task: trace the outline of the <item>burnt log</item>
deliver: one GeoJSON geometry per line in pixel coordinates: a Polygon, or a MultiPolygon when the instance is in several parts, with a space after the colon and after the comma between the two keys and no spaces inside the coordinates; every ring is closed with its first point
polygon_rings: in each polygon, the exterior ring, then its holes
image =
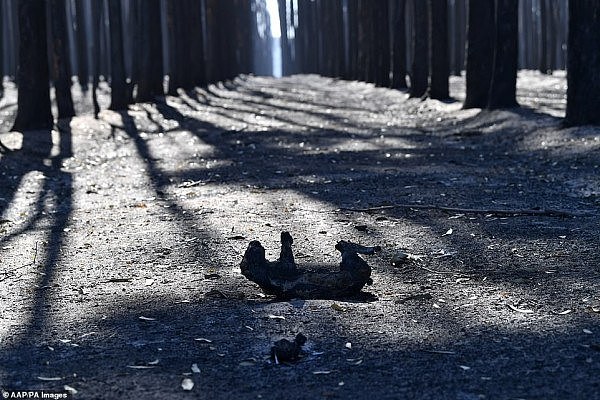
{"type": "Polygon", "coordinates": [[[258,284],[265,293],[283,299],[297,298],[308,299],[330,299],[347,297],[357,295],[365,285],[372,285],[371,268],[358,254],[370,255],[380,250],[380,246],[372,247],[363,246],[347,241],[339,241],[335,247],[341,254],[342,259],[338,271],[330,268],[321,268],[317,270],[301,269],[295,262],[292,250],[293,239],[288,232],[281,232],[281,252],[278,261],[268,261],[265,257],[265,250],[258,240],[250,242],[240,265],[242,274],[248,279],[258,284]]]}

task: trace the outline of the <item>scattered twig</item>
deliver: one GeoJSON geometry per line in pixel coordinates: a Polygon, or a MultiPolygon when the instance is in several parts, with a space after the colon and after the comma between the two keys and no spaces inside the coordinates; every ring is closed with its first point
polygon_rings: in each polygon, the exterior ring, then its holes
{"type": "Polygon", "coordinates": [[[437,210],[449,212],[480,214],[488,214],[500,216],[540,216],[563,217],[573,217],[577,216],[588,215],[588,213],[584,213],[561,210],[545,209],[488,209],[466,208],[448,207],[429,204],[394,204],[363,208],[339,208],[338,211],[361,212],[373,212],[397,208],[437,210]]]}
{"type": "Polygon", "coordinates": [[[38,249],[38,243],[36,240],[35,244],[35,248],[34,255],[33,259],[32,264],[35,264],[37,259],[38,249]]]}
{"type": "Polygon", "coordinates": [[[30,263],[24,264],[14,269],[9,271],[3,272],[4,276],[0,278],[0,282],[2,282],[12,276],[14,276],[16,271],[22,268],[28,267],[29,266],[34,265],[37,259],[38,249],[38,243],[36,240],[35,245],[33,261],[30,263]]]}

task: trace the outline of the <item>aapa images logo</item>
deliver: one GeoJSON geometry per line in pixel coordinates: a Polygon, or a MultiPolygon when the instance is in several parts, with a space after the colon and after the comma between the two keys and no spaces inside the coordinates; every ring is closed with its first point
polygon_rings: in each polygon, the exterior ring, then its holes
{"type": "Polygon", "coordinates": [[[2,395],[3,399],[31,399],[40,398],[40,393],[35,391],[8,391],[2,390],[2,395]]]}
{"type": "Polygon", "coordinates": [[[1,389],[2,399],[54,399],[52,400],[61,399],[70,399],[69,393],[65,392],[50,392],[42,390],[23,391],[11,390],[7,390],[1,389]]]}

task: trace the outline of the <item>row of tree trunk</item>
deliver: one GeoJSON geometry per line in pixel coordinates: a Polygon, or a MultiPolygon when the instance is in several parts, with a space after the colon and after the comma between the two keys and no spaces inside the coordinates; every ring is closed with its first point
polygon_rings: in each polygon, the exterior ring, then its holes
{"type": "MultiPolygon", "coordinates": [[[[93,100],[96,115],[100,109],[95,95],[101,76],[110,77],[112,110],[123,110],[133,101],[145,101],[164,94],[164,74],[169,76],[167,93],[172,94],[253,71],[253,54],[260,46],[253,45],[259,25],[258,10],[266,10],[265,0],[47,0],[19,0],[17,10],[19,34],[19,66],[16,78],[19,88],[18,113],[14,128],[18,131],[52,126],[48,85],[51,80],[55,87],[60,119],[74,115],[70,91],[73,59],[77,60],[77,74],[85,91],[91,75],[93,100]]],[[[448,21],[462,21],[463,16],[456,12],[463,5],[468,5],[466,67],[467,89],[465,107],[499,108],[516,106],[516,75],[519,53],[518,44],[520,20],[519,0],[380,0],[278,0],[283,73],[312,73],[371,82],[379,86],[402,88],[406,87],[407,65],[410,61],[410,96],[447,99],[450,67],[460,59],[459,55],[449,56],[459,40],[449,41],[448,32],[454,32],[460,38],[461,30],[448,28],[448,21]]],[[[569,1],[569,81],[567,121],[572,124],[599,121],[595,99],[600,98],[599,80],[600,62],[598,43],[600,0],[569,1]]],[[[537,0],[537,4],[548,12],[554,2],[537,0]]],[[[546,55],[542,70],[546,72],[555,56],[546,55]]],[[[551,37],[549,27],[541,28],[546,38],[551,37]]]]}
{"type": "Polygon", "coordinates": [[[148,101],[165,94],[164,83],[165,71],[169,76],[167,94],[176,95],[178,89],[186,90],[209,83],[229,79],[252,70],[253,15],[251,11],[251,3],[246,0],[101,0],[92,1],[74,0],[75,7],[66,8],[71,3],[64,0],[18,0],[19,58],[16,80],[18,87],[18,113],[13,129],[24,130],[47,128],[52,127],[53,119],[50,111],[49,80],[54,83],[59,118],[69,118],[75,114],[71,94],[71,69],[70,54],[77,53],[77,74],[83,91],[87,90],[90,72],[92,77],[92,93],[95,115],[100,111],[96,93],[101,76],[109,77],[111,92],[110,110],[122,110],[135,101],[148,101]],[[68,40],[72,23],[76,33],[71,48],[68,40]]]}

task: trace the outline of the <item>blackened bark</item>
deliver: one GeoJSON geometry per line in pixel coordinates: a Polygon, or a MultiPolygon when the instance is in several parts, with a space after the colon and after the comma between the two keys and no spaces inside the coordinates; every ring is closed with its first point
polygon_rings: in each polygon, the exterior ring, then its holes
{"type": "Polygon", "coordinates": [[[281,59],[282,76],[288,75],[290,70],[291,64],[291,55],[287,32],[288,31],[287,20],[287,0],[278,0],[278,8],[280,27],[281,36],[280,37],[281,59]]]}
{"type": "Polygon", "coordinates": [[[16,131],[23,131],[43,129],[50,129],[53,125],[53,118],[51,112],[49,89],[49,77],[46,29],[46,3],[38,0],[20,0],[18,4],[19,36],[19,61],[17,70],[18,88],[18,106],[16,119],[12,129],[16,131]]]}
{"type": "Polygon", "coordinates": [[[448,24],[447,17],[448,13],[447,6],[447,0],[429,0],[430,11],[431,53],[431,71],[429,95],[432,99],[438,99],[443,100],[449,98],[449,70],[448,47],[448,24]]]}
{"type": "Polygon", "coordinates": [[[50,0],[48,4],[50,12],[50,29],[52,41],[51,45],[52,57],[52,74],[54,81],[56,99],[58,111],[58,119],[70,118],[75,115],[71,91],[71,74],[69,65],[68,48],[68,38],[66,28],[66,13],[64,0],[50,0]]]}
{"type": "Polygon", "coordinates": [[[411,98],[420,98],[425,95],[428,87],[429,65],[429,43],[428,5],[426,1],[419,0],[414,3],[414,11],[415,27],[413,40],[414,42],[413,59],[411,75],[411,86],[409,92],[411,98]]]}
{"type": "Polygon", "coordinates": [[[493,70],[487,107],[490,109],[507,108],[518,106],[516,99],[516,86],[518,55],[518,0],[496,0],[495,46],[493,70]]]}
{"type": "Polygon", "coordinates": [[[549,35],[548,26],[548,12],[549,0],[540,0],[540,26],[541,30],[540,35],[540,49],[539,70],[541,73],[546,74],[548,73],[548,39],[549,35]]]}
{"type": "Polygon", "coordinates": [[[121,0],[108,0],[110,32],[111,80],[111,99],[110,110],[126,110],[128,103],[128,95],[124,60],[122,28],[122,23],[121,0]]]}
{"type": "Polygon", "coordinates": [[[125,23],[125,31],[128,36],[128,41],[124,36],[124,54],[126,58],[126,66],[129,65],[130,69],[128,72],[129,80],[127,84],[127,91],[128,103],[134,103],[134,88],[138,85],[141,65],[140,65],[142,41],[147,39],[142,38],[140,27],[140,17],[141,9],[144,7],[143,0],[128,0],[129,10],[125,23]]]}
{"type": "Polygon", "coordinates": [[[389,1],[385,0],[378,3],[373,9],[374,13],[372,23],[375,29],[374,33],[376,45],[374,51],[374,57],[376,61],[375,68],[375,85],[382,87],[390,87],[391,83],[390,79],[391,65],[390,33],[389,24],[389,1]]]}
{"type": "MultiPolygon", "coordinates": [[[[4,94],[3,78],[4,76],[4,66],[5,50],[2,48],[0,48],[0,98],[2,98],[4,94]]],[[[4,2],[0,2],[0,44],[4,43],[4,2]]]]}
{"type": "Polygon", "coordinates": [[[357,10],[358,0],[347,0],[347,14],[348,36],[348,61],[346,73],[344,77],[345,79],[352,80],[357,79],[357,68],[358,46],[358,27],[357,10]]]}
{"type": "Polygon", "coordinates": [[[569,2],[569,23],[567,65],[567,102],[565,124],[570,125],[600,124],[600,19],[600,0],[577,0],[569,2]]]}
{"type": "Polygon", "coordinates": [[[403,89],[407,88],[406,79],[406,35],[405,31],[406,27],[405,22],[405,6],[406,0],[393,0],[393,50],[392,73],[392,88],[399,89],[403,89]]]}
{"type": "Polygon", "coordinates": [[[170,43],[169,50],[170,57],[169,70],[169,82],[168,93],[171,95],[177,95],[177,89],[181,88],[186,90],[192,88],[193,84],[191,76],[190,59],[189,48],[190,50],[190,37],[191,15],[189,12],[189,2],[186,0],[170,0],[167,2],[168,14],[169,42],[170,43]]]}
{"type": "Polygon", "coordinates": [[[75,0],[75,12],[76,30],[75,34],[77,57],[77,67],[78,65],[77,74],[79,83],[84,91],[88,90],[89,76],[87,54],[87,45],[88,41],[85,26],[85,20],[83,0],[75,0]]]}
{"type": "Polygon", "coordinates": [[[555,11],[556,5],[550,1],[547,8],[547,20],[548,32],[549,34],[547,38],[548,44],[548,60],[547,73],[552,74],[553,70],[557,68],[556,57],[556,53],[558,34],[556,27],[555,18],[555,11]]]}
{"type": "MultiPolygon", "coordinates": [[[[190,59],[191,79],[193,86],[205,86],[207,83],[205,60],[204,38],[202,16],[203,18],[203,9],[202,4],[196,0],[190,0],[190,14],[192,23],[190,27],[189,55],[190,59]]],[[[160,41],[160,35],[158,39],[160,41]]]]}
{"type": "Polygon", "coordinates": [[[492,74],[494,51],[494,0],[469,0],[467,43],[466,88],[466,96],[463,107],[466,108],[485,108],[488,104],[492,74]]]}
{"type": "Polygon", "coordinates": [[[466,9],[465,0],[455,0],[455,27],[454,54],[453,75],[460,76],[465,66],[465,41],[466,9]]]}
{"type": "Polygon", "coordinates": [[[92,27],[91,31],[92,37],[91,65],[92,85],[92,99],[94,114],[94,116],[97,120],[100,109],[97,97],[97,91],[99,83],[99,78],[101,67],[100,62],[101,50],[102,20],[103,9],[101,1],[96,1],[91,4],[91,23],[92,27]]]}
{"type": "Polygon", "coordinates": [[[144,0],[143,8],[141,8],[140,23],[140,28],[142,41],[141,45],[141,55],[140,72],[136,99],[138,102],[151,101],[154,97],[163,95],[163,80],[162,61],[163,57],[162,48],[162,38],[160,12],[160,0],[144,0]]]}

